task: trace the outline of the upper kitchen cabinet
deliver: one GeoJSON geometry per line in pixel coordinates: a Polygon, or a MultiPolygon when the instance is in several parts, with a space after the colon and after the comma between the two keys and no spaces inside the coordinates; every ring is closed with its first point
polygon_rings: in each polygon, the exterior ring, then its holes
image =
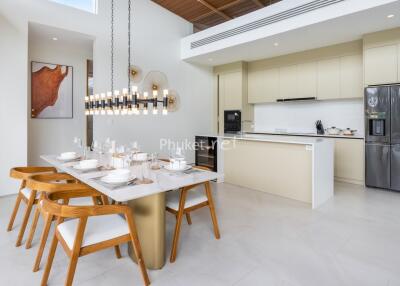
{"type": "Polygon", "coordinates": [[[364,50],[364,67],[365,85],[373,85],[394,83],[398,81],[398,45],[386,45],[388,46],[376,47],[368,48],[364,50]]]}
{"type": "Polygon", "coordinates": [[[364,59],[364,86],[372,85],[388,84],[400,82],[400,28],[397,28],[364,35],[363,39],[364,59]]]}
{"type": "Polygon", "coordinates": [[[224,110],[240,110],[242,105],[242,74],[240,71],[235,71],[231,72],[227,72],[219,75],[219,95],[224,107],[224,110]]]}
{"type": "Polygon", "coordinates": [[[261,69],[249,70],[248,75],[248,103],[262,103],[275,102],[279,95],[279,69],[275,68],[269,69],[261,69]]]}
{"type": "Polygon", "coordinates": [[[362,55],[360,54],[354,55],[344,56],[340,58],[340,98],[363,98],[363,82],[362,69],[363,65],[362,60],[362,55]]]}
{"type": "Polygon", "coordinates": [[[316,62],[309,62],[311,63],[307,63],[299,64],[297,67],[297,94],[299,98],[313,97],[317,97],[317,66],[316,62]]]}
{"type": "Polygon", "coordinates": [[[282,99],[293,98],[300,97],[298,96],[297,87],[297,82],[298,76],[297,65],[292,65],[290,66],[285,66],[280,68],[279,71],[279,98],[282,99]]]}
{"type": "Polygon", "coordinates": [[[335,99],[340,98],[340,58],[334,58],[330,59],[318,61],[318,68],[317,91],[317,99],[321,100],[328,99],[335,99]]]}

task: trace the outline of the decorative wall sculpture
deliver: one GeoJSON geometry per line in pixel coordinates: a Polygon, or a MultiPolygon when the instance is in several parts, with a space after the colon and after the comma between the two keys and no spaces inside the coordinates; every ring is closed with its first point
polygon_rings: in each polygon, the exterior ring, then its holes
{"type": "Polygon", "coordinates": [[[43,63],[33,61],[31,67],[31,118],[73,118],[73,67],[64,65],[43,63]]]}

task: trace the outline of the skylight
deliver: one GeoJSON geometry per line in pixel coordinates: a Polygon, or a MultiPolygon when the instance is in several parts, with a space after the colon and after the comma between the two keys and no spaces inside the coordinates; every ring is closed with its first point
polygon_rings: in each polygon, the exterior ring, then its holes
{"type": "Polygon", "coordinates": [[[97,14],[97,0],[49,0],[63,5],[64,5],[68,6],[85,11],[92,13],[97,14]]]}

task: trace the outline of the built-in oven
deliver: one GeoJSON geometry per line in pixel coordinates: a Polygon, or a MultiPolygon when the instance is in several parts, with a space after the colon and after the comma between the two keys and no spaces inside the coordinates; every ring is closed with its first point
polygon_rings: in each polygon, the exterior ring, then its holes
{"type": "Polygon", "coordinates": [[[239,110],[225,110],[224,113],[224,133],[237,133],[241,131],[241,111],[239,110]]]}

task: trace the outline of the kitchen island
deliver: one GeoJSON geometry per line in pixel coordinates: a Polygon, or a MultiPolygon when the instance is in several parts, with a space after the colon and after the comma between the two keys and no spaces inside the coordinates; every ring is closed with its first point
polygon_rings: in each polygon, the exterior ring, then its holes
{"type": "Polygon", "coordinates": [[[227,134],[218,136],[219,164],[218,172],[223,173],[225,182],[296,200],[310,204],[313,209],[318,207],[331,198],[334,193],[334,140],[327,138],[318,138],[252,134],[234,135],[227,134]]]}

